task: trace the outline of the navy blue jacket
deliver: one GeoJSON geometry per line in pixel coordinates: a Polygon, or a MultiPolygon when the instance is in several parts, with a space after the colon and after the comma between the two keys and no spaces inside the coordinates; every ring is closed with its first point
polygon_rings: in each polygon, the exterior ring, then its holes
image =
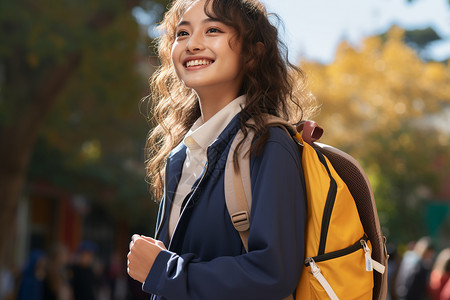
{"type": "Polygon", "coordinates": [[[187,299],[269,299],[273,300],[282,299],[293,293],[300,277],[304,256],[304,234],[306,219],[306,206],[303,173],[301,167],[301,158],[296,145],[281,128],[270,128],[270,136],[260,156],[252,157],[250,164],[252,199],[248,253],[246,253],[237,232],[231,223],[224,196],[224,169],[231,143],[238,129],[238,114],[207,150],[207,166],[184,201],[185,205],[172,238],[169,241],[168,226],[169,214],[186,155],[186,146],[182,143],[172,151],[167,161],[166,169],[165,194],[160,205],[158,216],[156,238],[164,242],[169,251],[162,251],[157,257],[143,285],[143,290],[154,295],[152,299],[182,300],[187,299]]]}

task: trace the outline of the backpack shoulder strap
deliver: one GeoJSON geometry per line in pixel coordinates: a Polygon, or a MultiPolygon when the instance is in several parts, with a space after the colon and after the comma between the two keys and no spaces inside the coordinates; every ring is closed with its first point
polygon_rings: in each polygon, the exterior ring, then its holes
{"type": "Polygon", "coordinates": [[[248,238],[250,223],[250,212],[252,200],[251,191],[250,166],[249,158],[250,156],[249,152],[254,135],[253,131],[249,131],[247,136],[242,145],[237,156],[238,164],[235,163],[234,158],[234,153],[239,142],[241,142],[244,137],[243,133],[239,130],[234,139],[230,148],[225,168],[224,188],[226,203],[233,225],[239,234],[246,251],[248,253],[248,238]]]}
{"type": "MultiPolygon", "coordinates": [[[[250,164],[250,150],[252,142],[254,138],[254,131],[249,129],[248,134],[240,148],[237,157],[238,162],[234,162],[234,153],[238,144],[244,139],[243,132],[239,130],[232,142],[228,155],[225,168],[224,189],[226,203],[233,225],[240,235],[243,245],[248,253],[248,238],[250,223],[250,216],[252,200],[251,191],[250,164]]],[[[264,118],[266,126],[275,127],[279,127],[285,130],[287,134],[293,137],[297,133],[297,129],[293,125],[281,118],[272,115],[266,114],[264,118]]],[[[315,123],[311,121],[301,122],[302,135],[304,140],[311,143],[319,138],[322,134],[323,130],[315,123]]],[[[247,123],[251,124],[255,122],[251,118],[247,123]]]]}
{"type": "MultiPolygon", "coordinates": [[[[248,253],[248,238],[250,223],[250,216],[252,200],[251,189],[250,166],[250,150],[252,142],[254,138],[254,130],[248,130],[248,133],[240,148],[237,157],[237,162],[234,161],[234,154],[238,144],[245,138],[241,130],[239,130],[234,138],[229,151],[225,168],[224,189],[226,203],[231,219],[233,225],[238,232],[240,236],[245,249],[248,253]]],[[[270,126],[279,126],[283,128],[289,133],[286,128],[289,124],[282,119],[268,115],[264,115],[266,123],[270,126]]],[[[248,123],[254,123],[251,118],[248,123]]]]}
{"type": "MultiPolygon", "coordinates": [[[[251,144],[254,138],[254,130],[248,130],[248,133],[240,148],[237,157],[237,164],[234,160],[234,154],[238,144],[245,138],[241,130],[239,130],[234,138],[229,151],[225,168],[224,189],[226,203],[233,225],[239,234],[246,251],[248,252],[248,238],[250,223],[250,216],[252,200],[251,191],[250,164],[249,160],[251,144]]],[[[264,115],[265,121],[268,126],[280,126],[288,133],[287,127],[291,125],[282,119],[269,115],[264,115]]],[[[247,121],[250,125],[255,122],[251,119],[247,121]]]]}
{"type": "MultiPolygon", "coordinates": [[[[233,225],[238,232],[245,249],[248,253],[248,243],[250,223],[250,211],[252,202],[251,189],[250,166],[250,149],[254,136],[254,130],[249,130],[246,138],[240,148],[237,156],[238,164],[234,163],[234,153],[238,144],[245,138],[241,130],[239,130],[234,139],[230,147],[225,168],[224,181],[224,188],[226,204],[233,225]]],[[[293,126],[278,117],[269,117],[272,119],[265,123],[269,126],[281,126],[289,134],[288,126],[293,126]]],[[[282,300],[294,300],[293,295],[290,295],[282,300]]]]}

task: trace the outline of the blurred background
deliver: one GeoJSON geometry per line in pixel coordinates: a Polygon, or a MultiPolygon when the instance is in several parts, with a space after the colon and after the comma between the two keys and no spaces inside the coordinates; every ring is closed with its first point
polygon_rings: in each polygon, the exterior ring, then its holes
{"type": "MultiPolygon", "coordinates": [[[[140,286],[126,275],[126,257],[130,238],[133,232],[153,236],[157,205],[148,192],[144,169],[144,145],[149,128],[147,108],[139,100],[149,94],[148,80],[158,63],[152,41],[159,34],[155,27],[169,2],[164,0],[100,0],[80,1],[58,0],[1,0],[0,5],[0,299],[147,299],[140,286]]],[[[326,130],[322,141],[338,147],[356,157],[368,174],[374,191],[383,232],[387,236],[392,261],[397,263],[423,237],[427,236],[434,249],[433,259],[442,250],[450,246],[450,0],[319,1],[266,0],[269,11],[277,13],[283,21],[280,31],[290,51],[289,58],[308,72],[311,90],[323,107],[316,119],[326,130]]]]}

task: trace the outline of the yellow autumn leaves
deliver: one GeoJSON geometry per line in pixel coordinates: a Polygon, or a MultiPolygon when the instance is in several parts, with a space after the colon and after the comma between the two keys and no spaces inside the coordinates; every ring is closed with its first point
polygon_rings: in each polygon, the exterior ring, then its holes
{"type": "Polygon", "coordinates": [[[308,72],[312,91],[322,105],[322,112],[316,119],[327,129],[326,140],[335,144],[348,143],[352,139],[359,139],[369,132],[380,130],[397,130],[402,123],[414,120],[420,121],[434,115],[438,117],[441,111],[450,106],[450,70],[448,62],[424,62],[415,51],[403,42],[404,30],[394,26],[387,34],[384,42],[381,36],[370,37],[364,40],[360,46],[354,47],[343,41],[338,47],[335,59],[331,64],[325,65],[309,62],[302,62],[302,67],[308,72]]]}

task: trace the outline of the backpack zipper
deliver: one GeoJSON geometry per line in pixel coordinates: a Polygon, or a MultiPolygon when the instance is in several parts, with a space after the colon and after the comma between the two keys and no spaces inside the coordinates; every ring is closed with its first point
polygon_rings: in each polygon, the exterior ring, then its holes
{"type": "Polygon", "coordinates": [[[366,242],[368,239],[365,234],[362,238],[352,245],[346,248],[336,251],[314,257],[310,257],[306,258],[305,262],[305,266],[309,266],[313,275],[321,285],[331,300],[340,300],[337,296],[331,286],[325,278],[316,262],[320,262],[340,257],[350,254],[364,248],[364,252],[366,253],[367,244],[366,242]]]}
{"type": "Polygon", "coordinates": [[[325,291],[331,300],[339,300],[339,299],[330,285],[321,272],[320,269],[315,262],[313,258],[308,258],[307,260],[310,267],[311,267],[311,271],[313,275],[318,281],[322,286],[325,291]]]}
{"type": "Polygon", "coordinates": [[[308,257],[305,261],[305,266],[310,266],[310,260],[312,259],[316,262],[320,262],[337,258],[347,255],[348,255],[361,249],[365,249],[363,245],[367,242],[368,238],[365,234],[362,238],[352,245],[346,248],[339,250],[320,255],[313,257],[308,257]]]}
{"type": "Polygon", "coordinates": [[[320,238],[318,253],[318,255],[322,255],[325,253],[325,249],[327,237],[328,230],[331,218],[331,216],[335,202],[337,191],[337,184],[335,180],[332,176],[325,158],[323,154],[316,149],[316,152],[320,161],[325,167],[327,172],[330,179],[330,186],[328,192],[323,214],[320,238]]]}

